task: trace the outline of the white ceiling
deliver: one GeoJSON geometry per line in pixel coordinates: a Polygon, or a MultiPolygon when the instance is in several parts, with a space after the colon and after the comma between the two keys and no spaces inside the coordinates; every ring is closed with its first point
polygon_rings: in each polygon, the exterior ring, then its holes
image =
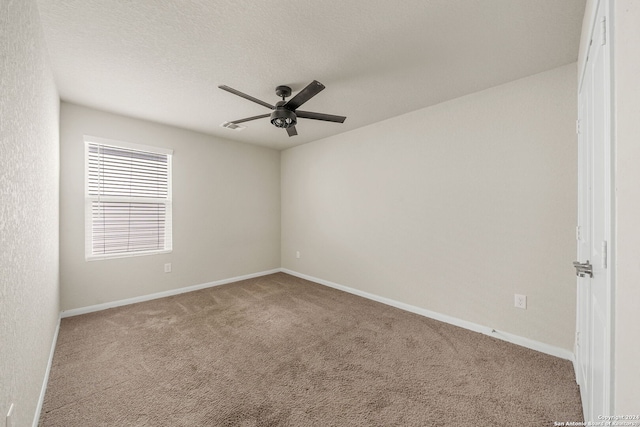
{"type": "Polygon", "coordinates": [[[146,0],[39,0],[39,7],[56,80],[62,100],[155,121],[245,142],[281,149],[323,138],[576,61],[585,0],[146,0]],[[271,112],[269,109],[218,89],[222,83],[272,104],[276,103],[275,86],[287,84],[297,93],[315,78],[327,88],[304,105],[303,110],[348,116],[343,125],[300,118],[297,128],[299,135],[289,138],[285,130],[275,128],[265,119],[248,122],[242,132],[219,127],[220,123],[271,112]]]}

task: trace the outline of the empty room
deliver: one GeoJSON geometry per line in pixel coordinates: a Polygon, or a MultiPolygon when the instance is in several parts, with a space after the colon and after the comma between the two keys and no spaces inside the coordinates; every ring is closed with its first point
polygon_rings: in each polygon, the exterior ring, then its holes
{"type": "Polygon", "coordinates": [[[242,0],[0,0],[0,426],[640,426],[640,185],[640,84],[640,2],[629,0],[443,0],[428,1],[242,0]]]}

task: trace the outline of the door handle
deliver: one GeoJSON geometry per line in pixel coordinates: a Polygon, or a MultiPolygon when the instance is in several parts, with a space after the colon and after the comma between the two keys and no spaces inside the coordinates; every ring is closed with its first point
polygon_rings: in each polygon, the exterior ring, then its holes
{"type": "Polygon", "coordinates": [[[588,275],[589,277],[593,277],[593,267],[590,263],[588,259],[585,263],[581,263],[577,261],[573,262],[573,266],[575,267],[576,271],[576,275],[580,277],[585,277],[588,275]]]}

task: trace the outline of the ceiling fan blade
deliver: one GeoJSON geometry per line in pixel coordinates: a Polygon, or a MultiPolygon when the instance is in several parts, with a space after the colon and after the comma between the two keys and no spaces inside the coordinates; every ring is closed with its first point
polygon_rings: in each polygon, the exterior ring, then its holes
{"type": "Polygon", "coordinates": [[[298,108],[325,88],[323,84],[315,80],[312,82],[299,92],[291,99],[283,106],[292,111],[298,108]]]}
{"type": "Polygon", "coordinates": [[[318,120],[333,122],[342,123],[346,120],[346,116],[340,116],[321,113],[312,112],[304,111],[296,111],[295,113],[298,118],[302,118],[318,120]]]}
{"type": "Polygon", "coordinates": [[[270,109],[275,109],[275,106],[251,96],[237,90],[229,87],[225,85],[220,85],[219,88],[226,91],[246,99],[264,106],[270,109]]]}
{"type": "Polygon", "coordinates": [[[270,114],[264,114],[262,115],[254,116],[238,120],[231,121],[230,123],[238,124],[241,123],[245,122],[262,118],[265,118],[270,116],[270,114]]]}
{"type": "Polygon", "coordinates": [[[289,136],[290,137],[298,135],[297,131],[295,127],[296,126],[292,126],[287,128],[286,129],[289,136]]]}

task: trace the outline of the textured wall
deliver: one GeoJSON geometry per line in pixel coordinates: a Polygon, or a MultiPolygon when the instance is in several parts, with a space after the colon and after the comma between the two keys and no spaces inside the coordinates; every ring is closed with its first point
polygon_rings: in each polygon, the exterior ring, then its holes
{"type": "Polygon", "coordinates": [[[280,153],[274,150],[226,140],[182,129],[104,112],[63,102],[60,115],[61,167],[61,233],[60,245],[62,309],[66,310],[150,294],[273,269],[280,267],[280,153]],[[118,140],[173,149],[173,252],[166,254],[89,261],[85,261],[84,196],[84,134],[118,140]],[[172,263],[172,273],[164,273],[163,263],[172,263]]]}
{"type": "Polygon", "coordinates": [[[15,405],[15,426],[26,426],[31,424],[36,409],[59,312],[58,255],[58,184],[59,166],[58,122],[59,100],[49,68],[36,5],[34,0],[2,1],[0,7],[0,202],[0,417],[2,423],[12,401],[15,405]]]}
{"type": "Polygon", "coordinates": [[[320,141],[283,151],[282,158],[282,267],[572,351],[575,325],[575,279],[571,265],[575,255],[576,179],[576,65],[572,64],[320,141]],[[528,310],[514,309],[514,293],[528,295],[528,310]],[[296,250],[301,251],[301,259],[294,258],[296,250]]]}

